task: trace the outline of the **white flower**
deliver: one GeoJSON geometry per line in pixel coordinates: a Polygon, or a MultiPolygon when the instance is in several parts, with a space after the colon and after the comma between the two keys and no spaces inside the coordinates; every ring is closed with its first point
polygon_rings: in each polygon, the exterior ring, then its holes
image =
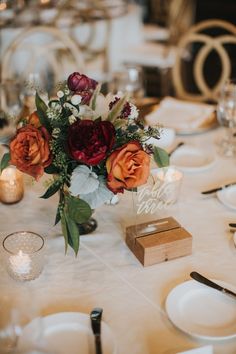
{"type": "Polygon", "coordinates": [[[81,103],[82,97],[79,95],[73,95],[71,99],[71,103],[74,105],[77,105],[81,103]]]}
{"type": "Polygon", "coordinates": [[[136,119],[138,117],[139,111],[135,105],[131,103],[129,103],[131,110],[131,112],[128,118],[131,119],[136,119]]]}
{"type": "Polygon", "coordinates": [[[57,92],[57,97],[60,98],[62,98],[64,96],[64,92],[60,90],[57,92]]]}
{"type": "Polygon", "coordinates": [[[74,115],[76,117],[80,116],[79,115],[79,110],[71,104],[69,102],[65,102],[63,106],[66,108],[67,108],[71,111],[72,115],[74,115]]]}
{"type": "Polygon", "coordinates": [[[61,131],[60,128],[54,128],[52,132],[52,136],[55,138],[57,138],[59,135],[61,131]]]}
{"type": "Polygon", "coordinates": [[[68,118],[70,126],[71,125],[77,120],[75,116],[73,115],[70,115],[68,118]]]}
{"type": "Polygon", "coordinates": [[[97,95],[96,104],[94,115],[95,113],[95,118],[99,118],[100,116],[103,120],[107,119],[110,109],[109,110],[109,105],[114,99],[113,95],[110,92],[109,94],[105,96],[102,94],[97,95]]]}
{"type": "Polygon", "coordinates": [[[85,105],[81,105],[80,108],[79,113],[79,117],[83,119],[94,119],[94,113],[95,113],[89,106],[85,105]]]}

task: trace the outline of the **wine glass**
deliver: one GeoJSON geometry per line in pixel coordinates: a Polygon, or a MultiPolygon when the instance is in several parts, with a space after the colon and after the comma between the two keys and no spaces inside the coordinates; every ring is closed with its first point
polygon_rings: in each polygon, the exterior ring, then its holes
{"type": "Polygon", "coordinates": [[[142,98],[144,95],[144,88],[143,71],[141,66],[137,65],[131,65],[126,64],[123,71],[113,73],[113,77],[110,85],[110,89],[113,93],[117,93],[119,91],[125,92],[129,94],[130,98],[134,100],[137,99],[142,98]]]}
{"type": "Polygon", "coordinates": [[[235,134],[236,128],[236,79],[230,79],[225,82],[222,88],[220,94],[217,107],[217,118],[220,124],[221,125],[226,128],[226,132],[224,137],[220,142],[219,147],[220,145],[220,151],[224,156],[231,157],[236,155],[236,138],[235,134]]]}
{"type": "Polygon", "coordinates": [[[45,344],[43,323],[43,319],[39,315],[38,309],[32,300],[34,297],[34,292],[31,288],[24,285],[20,289],[18,288],[15,293],[13,291],[1,292],[0,297],[0,354],[19,354],[35,352],[40,353],[44,353],[45,344]],[[34,331],[31,333],[30,338],[27,338],[27,342],[21,341],[21,336],[24,330],[24,326],[33,320],[34,320],[34,331]]]}
{"type": "Polygon", "coordinates": [[[17,322],[17,317],[18,317],[16,308],[13,305],[11,299],[6,295],[8,294],[1,294],[0,303],[0,343],[1,353],[5,354],[9,353],[13,353],[16,348],[18,336],[21,331],[20,327],[17,322]]]}

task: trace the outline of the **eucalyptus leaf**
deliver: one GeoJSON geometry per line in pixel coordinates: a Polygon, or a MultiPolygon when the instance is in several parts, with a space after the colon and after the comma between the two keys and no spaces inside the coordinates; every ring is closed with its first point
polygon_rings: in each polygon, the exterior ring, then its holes
{"type": "Polygon", "coordinates": [[[90,170],[87,166],[81,165],[77,167],[76,167],[73,172],[71,178],[71,184],[69,190],[72,196],[77,196],[81,194],[81,193],[86,194],[92,192],[98,188],[99,184],[99,182],[96,174],[90,170]]]}
{"type": "Polygon", "coordinates": [[[0,172],[1,172],[8,166],[11,156],[10,158],[10,153],[8,152],[4,154],[1,160],[0,168],[0,172]]]}
{"type": "Polygon", "coordinates": [[[159,147],[154,147],[153,152],[154,159],[158,166],[159,167],[165,167],[169,165],[169,156],[167,152],[163,149],[159,147]]]}
{"type": "Polygon", "coordinates": [[[87,221],[91,216],[92,215],[92,211],[91,208],[87,202],[79,198],[71,197],[67,197],[67,210],[70,218],[77,223],[83,223],[87,221]]]}
{"type": "Polygon", "coordinates": [[[125,103],[127,100],[127,98],[125,94],[123,97],[119,99],[119,101],[115,103],[113,107],[108,116],[108,120],[112,122],[114,122],[119,116],[123,108],[125,103]]]}
{"type": "Polygon", "coordinates": [[[82,199],[88,203],[92,209],[94,209],[102,205],[106,202],[110,200],[114,195],[107,187],[104,180],[103,176],[99,176],[99,186],[94,192],[86,194],[81,194],[80,197],[82,199]]]}
{"type": "Polygon", "coordinates": [[[59,182],[58,180],[54,182],[40,198],[47,199],[53,195],[59,190],[61,186],[61,182],[59,182]]]}
{"type": "Polygon", "coordinates": [[[45,103],[38,94],[36,91],[35,102],[37,110],[37,113],[39,117],[40,123],[49,131],[47,132],[51,132],[52,129],[51,128],[50,123],[47,116],[47,106],[45,103]]]}

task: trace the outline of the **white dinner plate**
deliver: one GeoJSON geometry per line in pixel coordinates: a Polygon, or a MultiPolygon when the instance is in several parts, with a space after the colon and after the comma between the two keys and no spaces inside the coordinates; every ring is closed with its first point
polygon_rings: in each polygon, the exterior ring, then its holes
{"type": "Polygon", "coordinates": [[[230,186],[221,190],[216,193],[219,200],[226,206],[234,210],[236,210],[236,185],[231,185],[233,186],[230,186]]]}
{"type": "Polygon", "coordinates": [[[182,146],[179,148],[174,152],[173,153],[170,158],[171,165],[174,165],[179,168],[185,172],[198,172],[203,171],[211,167],[212,167],[215,162],[215,157],[210,153],[205,150],[200,149],[195,147],[187,146],[182,146]]]}
{"type": "MultiPolygon", "coordinates": [[[[90,324],[90,318],[88,314],[73,312],[65,312],[63,313],[58,313],[43,317],[43,321],[42,325],[44,342],[46,347],[45,349],[50,352],[60,354],[86,354],[95,353],[94,338],[90,324]]],[[[102,322],[101,330],[102,336],[102,345],[104,354],[115,354],[116,352],[114,337],[109,326],[106,323],[102,322]]],[[[37,328],[37,318],[24,327],[23,332],[19,339],[19,347],[22,348],[26,347],[30,340],[34,335],[35,331],[37,328]]]]}
{"type": "MultiPolygon", "coordinates": [[[[175,326],[184,332],[194,337],[212,340],[218,340],[236,338],[236,301],[235,299],[216,290],[193,280],[190,280],[179,285],[172,289],[166,300],[166,310],[169,318],[175,326]]],[[[235,292],[236,290],[232,285],[224,283],[220,281],[215,280],[213,281],[228,288],[235,292]]]]}

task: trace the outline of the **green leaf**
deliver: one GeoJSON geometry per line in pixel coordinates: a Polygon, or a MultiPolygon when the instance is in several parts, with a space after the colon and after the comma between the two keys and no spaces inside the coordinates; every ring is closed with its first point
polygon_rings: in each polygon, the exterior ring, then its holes
{"type": "Polygon", "coordinates": [[[51,164],[51,165],[45,168],[44,167],[44,172],[48,174],[57,174],[59,172],[58,168],[51,164]]]}
{"type": "Polygon", "coordinates": [[[68,232],[66,220],[64,212],[61,212],[61,227],[65,242],[65,253],[67,252],[68,244],[68,232]]]}
{"type": "Polygon", "coordinates": [[[114,122],[116,119],[120,114],[126,101],[127,101],[127,97],[125,94],[124,97],[119,100],[113,107],[108,116],[108,120],[112,122],[114,122]]]}
{"type": "Polygon", "coordinates": [[[88,203],[87,203],[83,200],[75,197],[69,196],[71,197],[67,197],[67,203],[68,213],[70,218],[77,223],[83,223],[87,221],[90,217],[92,215],[92,211],[88,203]]]}
{"type": "Polygon", "coordinates": [[[0,168],[0,172],[1,172],[8,166],[10,159],[10,153],[8,152],[9,153],[5,153],[2,158],[1,161],[0,168]]]}
{"type": "Polygon", "coordinates": [[[47,199],[56,193],[60,188],[62,184],[58,180],[54,182],[40,198],[47,199]]]}
{"type": "Polygon", "coordinates": [[[61,219],[60,205],[59,204],[57,210],[56,214],[54,226],[57,225],[57,224],[61,219]]]}
{"type": "Polygon", "coordinates": [[[36,91],[35,102],[37,110],[37,113],[39,117],[40,122],[50,133],[52,129],[51,128],[50,123],[47,116],[47,106],[45,103],[38,94],[36,91]]]}
{"type": "Polygon", "coordinates": [[[71,219],[69,215],[66,212],[65,215],[67,227],[68,235],[68,242],[73,249],[76,255],[77,255],[79,248],[79,244],[80,236],[79,232],[78,227],[75,221],[71,219]]]}
{"type": "Polygon", "coordinates": [[[97,97],[100,92],[101,88],[101,84],[98,84],[94,92],[93,93],[92,97],[90,101],[90,105],[89,105],[92,110],[95,110],[96,108],[96,101],[97,97]]]}
{"type": "Polygon", "coordinates": [[[125,119],[118,119],[114,122],[114,126],[116,130],[120,128],[125,127],[127,124],[127,120],[125,119]]]}
{"type": "Polygon", "coordinates": [[[154,153],[154,159],[158,166],[159,167],[165,167],[169,165],[169,156],[167,152],[163,149],[159,147],[154,147],[153,151],[154,153]]]}

